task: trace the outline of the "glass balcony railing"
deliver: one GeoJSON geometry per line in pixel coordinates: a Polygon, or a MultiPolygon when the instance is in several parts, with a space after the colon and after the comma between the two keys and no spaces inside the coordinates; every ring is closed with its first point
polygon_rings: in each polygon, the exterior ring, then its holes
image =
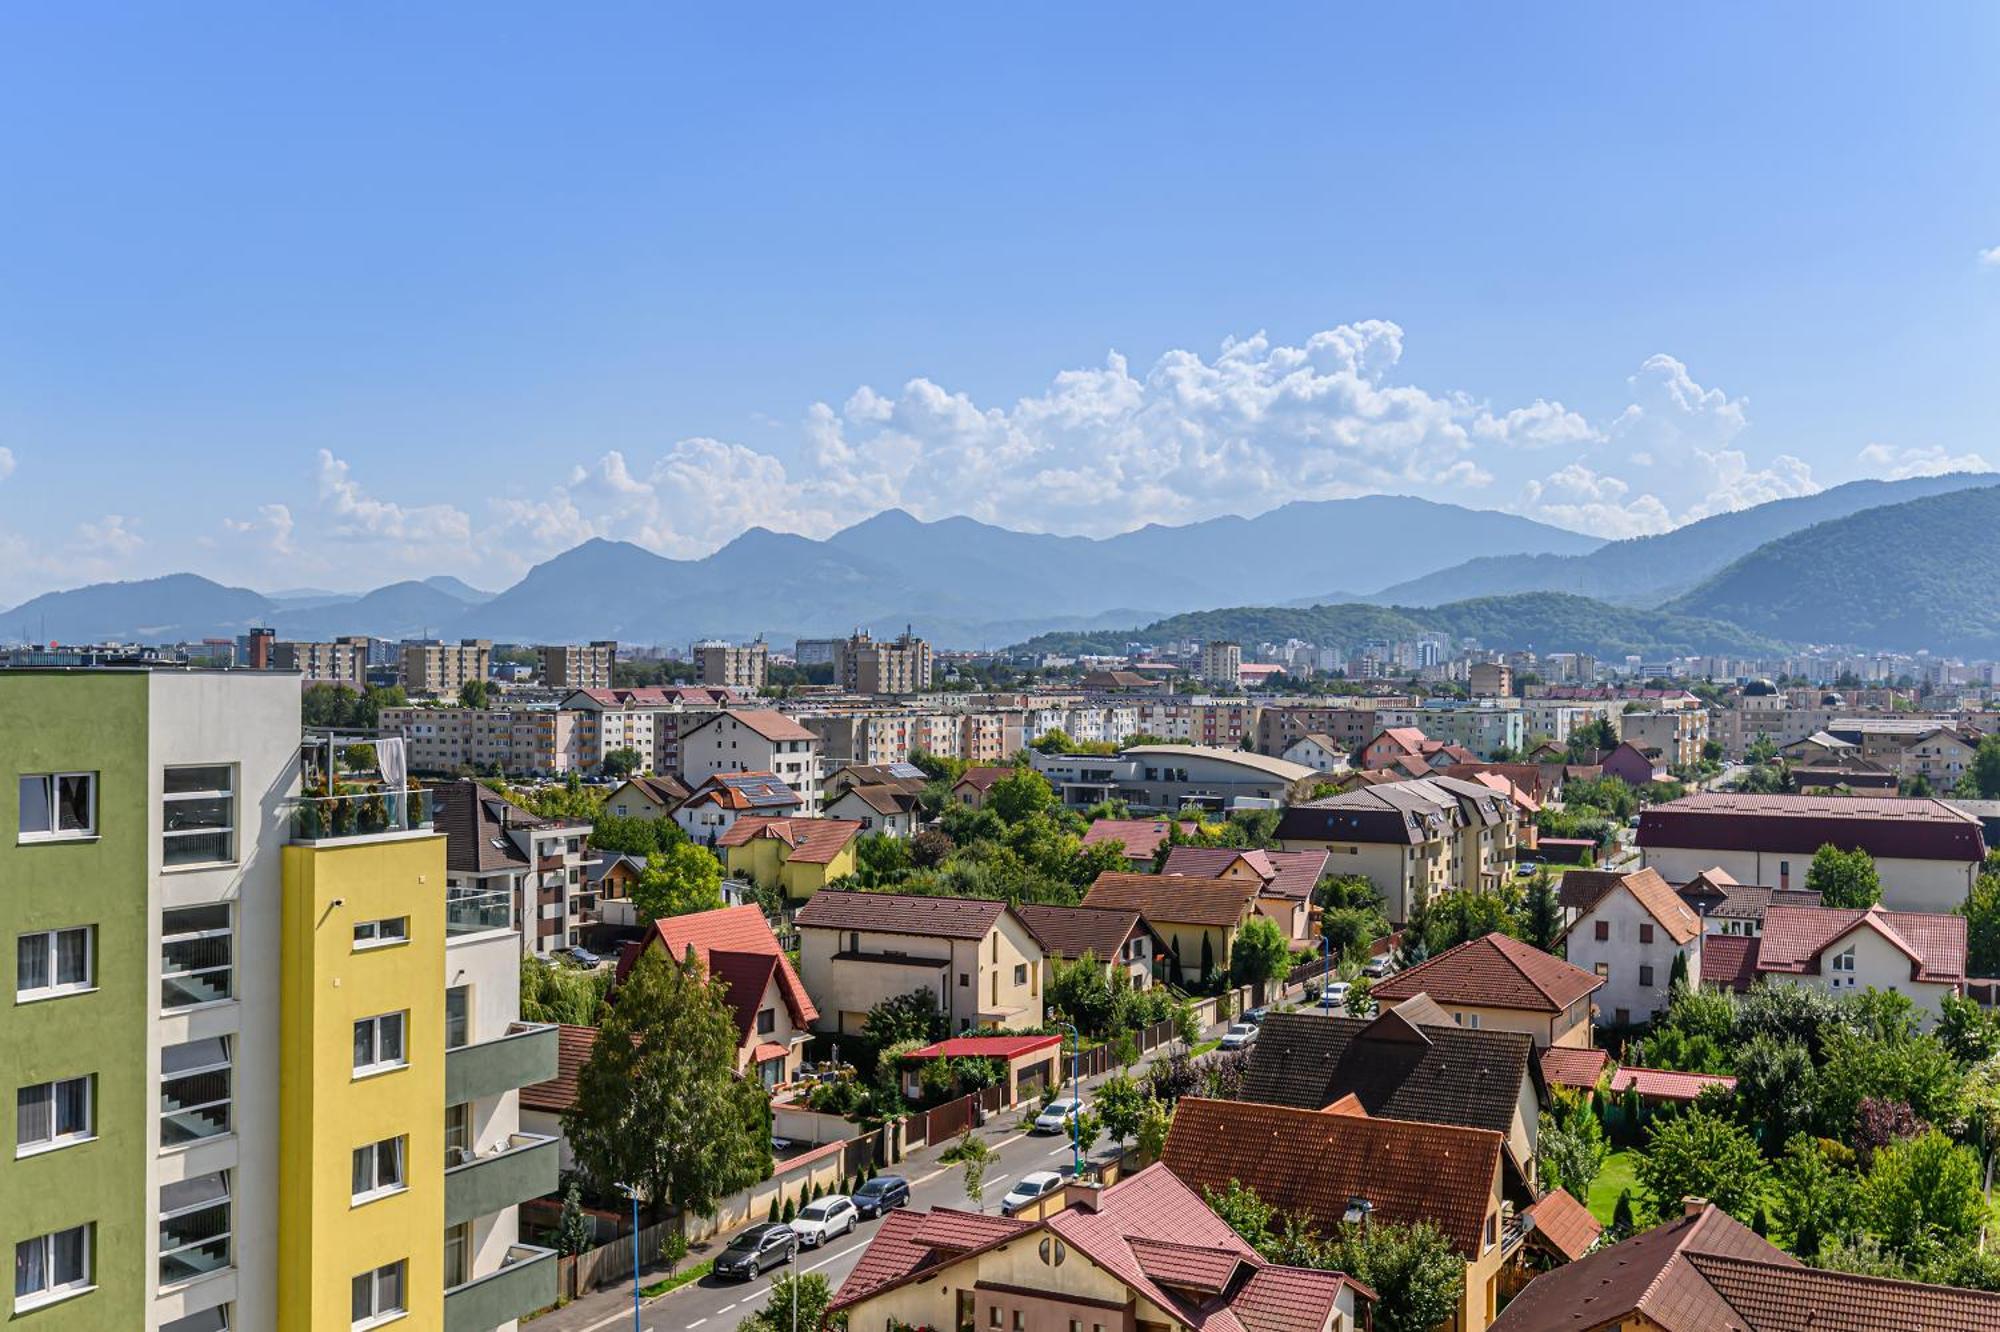
{"type": "Polygon", "coordinates": [[[446,931],[448,936],[512,928],[512,893],[510,889],[483,889],[448,887],[446,897],[446,931]]]}
{"type": "Polygon", "coordinates": [[[370,837],[403,832],[430,831],[433,827],[433,792],[423,789],[394,792],[378,789],[327,796],[301,797],[282,803],[290,840],[297,842],[318,842],[370,837]]]}

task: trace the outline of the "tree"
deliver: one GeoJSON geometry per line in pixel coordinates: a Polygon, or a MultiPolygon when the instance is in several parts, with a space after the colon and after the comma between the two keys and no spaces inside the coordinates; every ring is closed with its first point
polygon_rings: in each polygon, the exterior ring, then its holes
{"type": "Polygon", "coordinates": [[[632,889],[634,906],[650,920],[655,920],[719,908],[723,905],[721,864],[710,851],[685,839],[671,848],[648,855],[646,867],[632,889]]]}
{"type": "Polygon", "coordinates": [[[1101,1137],[1103,1130],[1103,1120],[1097,1111],[1085,1109],[1071,1116],[1071,1127],[1077,1152],[1086,1159],[1101,1137]]]}
{"type": "Polygon", "coordinates": [[[1635,1173],[1654,1215],[1664,1220],[1678,1213],[1686,1196],[1705,1197],[1746,1224],[1761,1197],[1767,1166],[1755,1142],[1742,1127],[1696,1105],[1670,1118],[1653,1120],[1647,1128],[1647,1145],[1638,1158],[1635,1173]]]}
{"type": "Polygon", "coordinates": [[[1563,925],[1563,913],[1560,900],[1552,878],[1546,870],[1538,870],[1530,879],[1515,917],[1512,933],[1543,952],[1552,952],[1563,925]]]}
{"type": "Polygon", "coordinates": [[[1239,928],[1231,953],[1232,969],[1239,984],[1262,984],[1282,977],[1289,972],[1291,963],[1290,943],[1276,923],[1269,918],[1259,915],[1251,918],[1239,928]]]}
{"type": "Polygon", "coordinates": [[[1096,1109],[1105,1130],[1122,1151],[1126,1140],[1138,1133],[1146,1107],[1146,1096],[1128,1075],[1118,1073],[1106,1080],[1097,1090],[1096,1109]]]}
{"type": "Polygon", "coordinates": [[[1435,956],[1461,944],[1494,933],[1510,934],[1516,925],[1507,899],[1495,892],[1476,890],[1445,893],[1433,899],[1425,912],[1422,930],[1424,947],[1428,956],[1435,956]]]}
{"type": "Polygon", "coordinates": [[[1987,735],[1980,740],[1969,771],[1969,775],[1980,799],[2000,799],[2000,735],[1987,735]]]}
{"type": "Polygon", "coordinates": [[[670,1277],[677,1273],[680,1265],[686,1258],[690,1247],[689,1241],[684,1230],[680,1228],[674,1228],[667,1231],[661,1241],[658,1251],[658,1259],[665,1266],[670,1277]]]}
{"type": "Polygon", "coordinates": [[[1809,1261],[1816,1257],[1828,1237],[1843,1234],[1849,1227],[1856,1198],[1851,1174],[1832,1163],[1821,1143],[1804,1134],[1796,1134],[1786,1144],[1784,1154],[1775,1171],[1773,1212],[1792,1253],[1809,1261]]]}
{"type": "Polygon", "coordinates": [[[591,1247],[593,1236],[593,1224],[583,1208],[581,1186],[573,1179],[565,1192],[557,1229],[557,1246],[560,1252],[572,1256],[581,1254],[591,1247]]]}
{"type": "Polygon", "coordinates": [[[1345,1000],[1345,1011],[1350,1017],[1366,1017],[1372,1015],[1376,1006],[1372,994],[1373,982],[1369,977],[1363,976],[1358,978],[1351,984],[1345,1000]]]}
{"type": "Polygon", "coordinates": [[[961,1164],[963,1188],[967,1198],[972,1201],[976,1210],[983,1210],[983,1188],[985,1173],[993,1150],[977,1136],[969,1124],[951,1151],[951,1155],[961,1164]]]}
{"type": "Polygon", "coordinates": [[[1818,848],[1808,869],[1805,882],[1806,890],[1821,894],[1825,906],[1833,908],[1864,909],[1877,903],[1881,895],[1880,881],[1872,858],[1862,849],[1843,851],[1830,843],[1818,848]]]}
{"type": "Polygon", "coordinates": [[[621,1183],[638,1189],[656,1220],[673,1207],[707,1216],[725,1195],[770,1174],[770,1105],[761,1086],[737,1077],[738,1034],[722,981],[709,976],[696,958],[672,959],[660,948],[642,951],[606,1013],[591,1054],[578,1072],[576,1104],[564,1114],[563,1125],[579,1166],[604,1192],[621,1183]]]}
{"type": "Polygon", "coordinates": [[[1935,1029],[1935,1037],[1957,1061],[1965,1065],[1981,1064],[2000,1052],[2000,1015],[1989,1011],[1975,1001],[1946,994],[1941,1000],[1941,1019],[1935,1029]]]}
{"type": "Polygon", "coordinates": [[[1018,824],[1036,815],[1046,814],[1056,807],[1056,798],[1052,787],[1040,773],[1024,766],[989,787],[984,807],[998,816],[1001,821],[1009,825],[1018,824]]]}
{"type": "Polygon", "coordinates": [[[2000,875],[1988,869],[1978,875],[1968,899],[1955,910],[1967,919],[1967,972],[1971,975],[1988,976],[2000,974],[2000,875]]]}
{"type": "Polygon", "coordinates": [[[1616,1238],[1622,1238],[1633,1234],[1637,1228],[1632,1197],[1630,1188],[1623,1188],[1615,1202],[1610,1230],[1616,1238]]]}
{"type": "Polygon", "coordinates": [[[935,992],[925,988],[881,1001],[867,1013],[863,1025],[863,1035],[880,1048],[911,1041],[922,1043],[943,1038],[946,1021],[935,992]]]}
{"type": "Polygon", "coordinates": [[[1373,1316],[1375,1332],[1426,1332],[1449,1322],[1460,1307],[1466,1265],[1443,1232],[1428,1220],[1408,1226],[1371,1222],[1345,1223],[1319,1248],[1314,1265],[1344,1272],[1371,1287],[1379,1295],[1373,1316]]]}
{"type": "Polygon", "coordinates": [[[1737,1081],[1733,1101],[1738,1118],[1758,1133],[1759,1140],[1772,1149],[1803,1131],[1814,1122],[1815,1073],[1810,1053],[1800,1041],[1760,1034],[1743,1047],[1735,1060],[1737,1081]]]}
{"type": "Polygon", "coordinates": [[[600,767],[603,775],[614,778],[624,778],[641,769],[643,758],[637,750],[629,747],[620,747],[607,752],[602,759],[600,767]]]}
{"type": "Polygon", "coordinates": [[[1543,1186],[1566,1189],[1574,1198],[1585,1199],[1609,1152],[1601,1124],[1580,1092],[1564,1088],[1553,1088],[1551,1108],[1541,1113],[1536,1146],[1543,1186]]]}
{"type": "Polygon", "coordinates": [[[1371,942],[1386,932],[1386,920],[1376,907],[1342,907],[1325,907],[1321,913],[1321,935],[1328,942],[1336,962],[1363,956],[1371,942]]]}
{"type": "Polygon", "coordinates": [[[1169,1105],[1149,1094],[1145,1098],[1137,1131],[1137,1152],[1143,1165],[1159,1160],[1171,1128],[1172,1110],[1169,1105]]]}
{"type": "Polygon", "coordinates": [[[492,702],[492,689],[487,681],[480,679],[469,679],[462,683],[458,696],[460,705],[469,709],[484,710],[490,707],[492,702]]]}
{"type": "Polygon", "coordinates": [[[608,970],[586,971],[575,968],[551,966],[531,956],[522,956],[520,967],[520,1014],[523,1021],[595,1027],[600,1024],[613,974],[608,970]]]}
{"type": "Polygon", "coordinates": [[[1820,1072],[1817,1125],[1823,1135],[1845,1141],[1856,1130],[1858,1110],[1865,1099],[1904,1102],[1917,1117],[1931,1124],[1954,1124],[1960,1115],[1964,1073],[1940,1042],[1928,1036],[1896,1041],[1880,1041],[1852,1032],[1835,1032],[1828,1038],[1820,1072]]]}
{"type": "Polygon", "coordinates": [[[1956,1144],[1935,1128],[1918,1137],[1888,1146],[1877,1153],[1861,1191],[1871,1230],[1880,1237],[1886,1247],[1910,1260],[1938,1248],[1953,1249],[1976,1239],[1986,1218],[1979,1157],[1970,1149],[1956,1144]]]}
{"type": "Polygon", "coordinates": [[[1211,1210],[1246,1242],[1261,1251],[1272,1242],[1271,1224],[1276,1210],[1261,1200],[1254,1190],[1243,1185],[1233,1177],[1224,1191],[1204,1186],[1204,1198],[1211,1210]]]}
{"type": "Polygon", "coordinates": [[[831,1285],[823,1274],[815,1272],[787,1272],[774,1279],[769,1288],[769,1296],[761,1309],[739,1321],[738,1332],[793,1332],[820,1332],[827,1320],[827,1313],[832,1297],[831,1285]]]}

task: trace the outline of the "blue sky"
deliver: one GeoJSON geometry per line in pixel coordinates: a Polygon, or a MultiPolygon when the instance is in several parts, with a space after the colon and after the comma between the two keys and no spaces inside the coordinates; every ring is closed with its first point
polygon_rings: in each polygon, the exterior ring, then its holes
{"type": "Polygon", "coordinates": [[[189,569],[254,587],[355,587],[441,571],[492,586],[593,533],[698,556],[752,523],[819,535],[889,506],[1091,534],[1375,489],[1429,495],[1617,536],[1861,476],[2000,463],[2000,80],[2000,10],[1989,5],[1863,6],[1220,6],[790,7],[745,15],[631,6],[15,6],[0,22],[0,604],[52,586],[189,569]]]}

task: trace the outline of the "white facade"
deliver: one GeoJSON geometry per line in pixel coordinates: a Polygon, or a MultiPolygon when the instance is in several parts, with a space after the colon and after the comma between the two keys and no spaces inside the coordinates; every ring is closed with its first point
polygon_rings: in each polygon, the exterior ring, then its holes
{"type": "MultiPolygon", "coordinates": [[[[1683,884],[1707,869],[1719,867],[1741,882],[1785,889],[1804,889],[1812,852],[1746,851],[1651,846],[1642,848],[1642,866],[1657,869],[1669,883],[1683,884]]],[[[1877,858],[1875,864],[1882,887],[1882,905],[1890,910],[1951,913],[1968,899],[1979,869],[1979,863],[1924,859],[1877,858]]]]}
{"type": "Polygon", "coordinates": [[[1698,932],[1684,945],[1627,889],[1622,886],[1611,889],[1573,923],[1565,940],[1567,961],[1598,976],[1605,982],[1593,997],[1600,1025],[1625,1026],[1646,1022],[1668,1007],[1670,982],[1676,957],[1685,955],[1689,980],[1699,979],[1703,936],[1698,932]]]}
{"type": "MultiPolygon", "coordinates": [[[[778,776],[801,798],[805,815],[818,817],[823,803],[821,741],[808,733],[802,738],[768,739],[737,714],[725,713],[681,736],[681,777],[692,790],[714,774],[736,772],[769,772],[778,776]]],[[[789,718],[781,718],[784,727],[801,729],[789,718]]]]}

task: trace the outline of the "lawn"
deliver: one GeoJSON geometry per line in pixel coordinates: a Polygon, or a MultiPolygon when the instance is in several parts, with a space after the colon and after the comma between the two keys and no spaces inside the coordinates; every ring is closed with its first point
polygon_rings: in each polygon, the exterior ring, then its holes
{"type": "Polygon", "coordinates": [[[1630,1148],[1613,1151],[1606,1159],[1602,1168],[1590,1187],[1587,1205],[1592,1214],[1604,1225],[1610,1225],[1619,1194],[1626,1188],[1633,1189],[1635,1210],[1640,1204],[1639,1193],[1633,1170],[1636,1154],[1630,1148]]]}

